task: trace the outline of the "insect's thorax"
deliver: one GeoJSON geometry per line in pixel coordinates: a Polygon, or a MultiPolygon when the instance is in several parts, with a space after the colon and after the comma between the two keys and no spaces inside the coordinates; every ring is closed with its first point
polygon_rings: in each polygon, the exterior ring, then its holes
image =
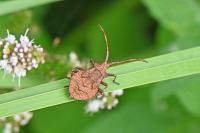
{"type": "Polygon", "coordinates": [[[95,66],[89,70],[91,80],[98,81],[98,80],[101,81],[105,76],[106,78],[107,63],[102,63],[104,64],[95,64],[95,66]]]}

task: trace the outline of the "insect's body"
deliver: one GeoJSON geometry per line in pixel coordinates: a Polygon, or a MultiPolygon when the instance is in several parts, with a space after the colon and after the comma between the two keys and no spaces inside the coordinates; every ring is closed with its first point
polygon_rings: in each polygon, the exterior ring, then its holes
{"type": "Polygon", "coordinates": [[[103,81],[104,78],[109,76],[113,76],[114,78],[113,82],[115,83],[119,84],[116,82],[115,82],[116,76],[116,75],[108,73],[106,71],[110,66],[123,63],[125,62],[134,61],[142,61],[146,62],[145,60],[141,59],[131,59],[118,62],[116,62],[108,63],[109,51],[108,44],[107,40],[106,35],[102,27],[100,25],[100,27],[104,34],[104,36],[106,43],[106,57],[105,61],[101,64],[96,64],[92,59],[91,62],[92,67],[89,69],[85,69],[77,67],[74,71],[73,70],[70,77],[69,89],[70,97],[77,100],[87,100],[91,99],[95,97],[100,93],[102,93],[102,91],[99,87],[100,84],[104,85],[106,90],[108,85],[104,82],[103,81]]]}
{"type": "Polygon", "coordinates": [[[92,98],[96,96],[97,96],[97,94],[101,93],[101,90],[99,89],[99,85],[102,81],[107,75],[106,71],[107,65],[107,63],[99,64],[101,65],[94,63],[95,66],[87,70],[80,69],[71,73],[70,88],[69,87],[70,97],[71,97],[78,100],[87,100],[92,98]]]}

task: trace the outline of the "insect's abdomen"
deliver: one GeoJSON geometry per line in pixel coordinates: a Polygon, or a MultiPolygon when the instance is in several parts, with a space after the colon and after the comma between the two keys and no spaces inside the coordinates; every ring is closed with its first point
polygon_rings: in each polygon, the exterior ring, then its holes
{"type": "Polygon", "coordinates": [[[98,91],[98,86],[99,84],[94,82],[89,78],[84,77],[83,74],[85,72],[79,71],[78,73],[74,74],[71,78],[69,87],[70,97],[71,97],[77,100],[88,100],[96,96],[96,95],[98,91]]]}

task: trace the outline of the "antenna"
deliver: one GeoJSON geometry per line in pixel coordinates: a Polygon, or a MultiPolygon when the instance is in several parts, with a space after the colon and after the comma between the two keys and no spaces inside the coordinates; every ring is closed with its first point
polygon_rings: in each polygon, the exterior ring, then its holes
{"type": "Polygon", "coordinates": [[[105,62],[108,62],[109,54],[109,49],[108,42],[105,31],[104,30],[100,24],[99,25],[99,26],[104,35],[104,37],[106,44],[106,57],[105,62]]]}
{"type": "Polygon", "coordinates": [[[108,65],[111,66],[120,64],[128,62],[141,61],[147,63],[149,62],[143,59],[127,59],[129,60],[125,60],[117,62],[113,62],[108,65]]]}

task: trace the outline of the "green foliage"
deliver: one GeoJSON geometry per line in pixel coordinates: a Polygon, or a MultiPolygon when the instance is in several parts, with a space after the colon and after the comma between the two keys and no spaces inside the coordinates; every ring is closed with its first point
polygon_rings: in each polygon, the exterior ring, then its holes
{"type": "MultiPolygon", "coordinates": [[[[120,85],[113,84],[111,78],[104,80],[109,84],[109,88],[105,91],[111,91],[115,90],[119,88],[123,89],[156,82],[176,78],[181,77],[198,73],[200,73],[200,67],[198,67],[200,64],[200,55],[199,53],[200,47],[194,48],[182,51],[164,55],[147,59],[148,63],[138,62],[134,62],[116,66],[109,69],[109,72],[117,75],[117,79],[120,85]]],[[[22,112],[26,111],[30,111],[38,109],[71,101],[65,87],[64,86],[70,83],[63,79],[64,80],[59,80],[54,82],[48,83],[34,87],[24,89],[1,95],[0,98],[0,116],[10,116],[22,112]],[[19,108],[13,108],[17,106],[19,108]]]]}
{"type": "MultiPolygon", "coordinates": [[[[174,49],[179,49],[191,47],[200,45],[199,44],[200,31],[199,29],[200,25],[198,17],[199,11],[199,6],[196,1],[190,0],[192,1],[189,1],[185,0],[184,2],[179,0],[173,1],[173,3],[168,1],[164,1],[160,2],[156,1],[148,1],[144,0],[144,2],[150,9],[153,15],[159,20],[162,25],[170,30],[170,32],[165,30],[166,31],[162,32],[164,40],[164,43],[170,42],[172,44],[167,46],[168,50],[174,46],[176,48],[174,49]],[[176,38],[174,37],[170,37],[170,39],[166,39],[167,35],[173,36],[177,36],[176,38]],[[172,9],[170,10],[163,10],[164,7],[169,7],[172,9]],[[171,12],[176,12],[175,14],[171,12]],[[170,41],[165,41],[168,40],[170,41]]],[[[176,95],[186,109],[192,113],[199,116],[200,113],[198,101],[199,95],[197,87],[199,84],[199,75],[194,75],[194,76],[186,78],[171,81],[158,84],[157,85],[152,94],[153,94],[152,98],[154,99],[153,101],[159,105],[159,101],[161,101],[165,98],[172,95],[176,95]]],[[[163,42],[160,41],[158,44],[163,42]]],[[[160,28],[163,29],[165,28],[160,28]]]]}
{"type": "Polygon", "coordinates": [[[60,1],[58,0],[34,0],[35,1],[29,0],[15,0],[13,1],[2,1],[0,2],[0,6],[1,12],[0,10],[0,15],[2,15],[14,12],[21,10],[22,10],[33,7],[42,5],[53,2],[60,1]]]}

